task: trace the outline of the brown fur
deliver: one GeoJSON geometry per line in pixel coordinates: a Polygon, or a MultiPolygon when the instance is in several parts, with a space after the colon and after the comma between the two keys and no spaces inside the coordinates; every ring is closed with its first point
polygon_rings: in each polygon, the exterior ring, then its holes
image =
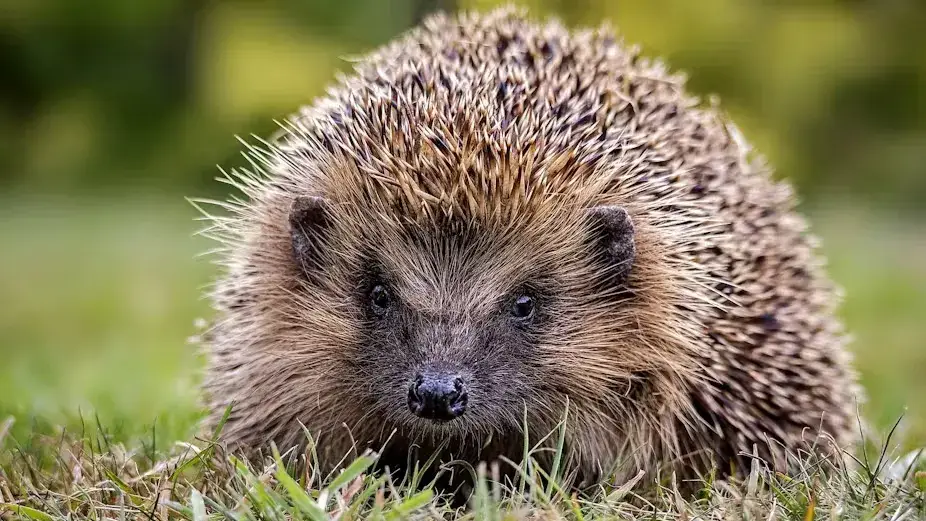
{"type": "Polygon", "coordinates": [[[438,16],[367,58],[323,98],[293,117],[273,143],[251,148],[255,171],[229,177],[248,200],[226,204],[232,216],[212,218],[227,270],[213,294],[218,318],[206,341],[210,362],[205,388],[216,421],[230,402],[236,404],[224,433],[227,443],[250,450],[274,441],[282,448],[305,444],[303,425],[317,438],[322,462],[329,466],[355,446],[379,448],[389,437],[397,455],[415,443],[427,450],[448,439],[463,459],[520,458],[524,410],[532,437],[554,431],[569,402],[566,442],[572,468],[586,478],[610,469],[623,474],[667,464],[688,474],[710,459],[724,467],[752,450],[781,463],[780,447],[795,448],[820,426],[839,443],[851,443],[857,386],[834,310],[837,294],[826,279],[788,185],[776,181],[715,107],[704,107],[683,91],[683,79],[624,45],[606,29],[570,33],[555,22],[535,26],[516,11],[502,10],[483,15],[438,16]],[[357,277],[370,254],[390,273],[403,306],[442,325],[438,337],[412,341],[408,352],[375,350],[357,302],[357,277]],[[404,376],[421,358],[452,361],[476,375],[469,412],[451,423],[434,425],[411,415],[403,402],[404,376]],[[546,293],[542,330],[515,352],[490,342],[478,349],[462,341],[485,328],[511,288],[522,280],[539,280],[546,293]],[[601,204],[623,207],[633,220],[636,255],[629,278],[605,287],[584,210],[601,204]],[[293,258],[289,214],[295,198],[312,195],[329,201],[330,230],[317,237],[317,265],[303,266],[293,258]]]}

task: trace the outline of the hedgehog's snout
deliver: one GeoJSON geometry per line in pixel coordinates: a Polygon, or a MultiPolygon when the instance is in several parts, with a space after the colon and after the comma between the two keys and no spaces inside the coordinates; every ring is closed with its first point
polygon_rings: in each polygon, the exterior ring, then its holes
{"type": "Polygon", "coordinates": [[[415,380],[410,384],[408,392],[408,404],[410,411],[418,417],[438,421],[448,421],[456,418],[464,414],[468,400],[468,394],[464,380],[458,375],[452,373],[423,371],[416,376],[415,380]]]}

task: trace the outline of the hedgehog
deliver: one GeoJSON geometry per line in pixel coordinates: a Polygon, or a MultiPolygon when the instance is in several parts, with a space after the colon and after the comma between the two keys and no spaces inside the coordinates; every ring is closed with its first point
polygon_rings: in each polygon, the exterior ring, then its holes
{"type": "Polygon", "coordinates": [[[520,9],[505,8],[485,13],[438,14],[362,59],[322,97],[288,117],[274,136],[246,147],[253,168],[229,172],[224,179],[242,191],[211,218],[210,233],[220,240],[223,271],[210,294],[216,316],[203,343],[209,361],[203,386],[211,427],[223,422],[222,442],[250,455],[270,447],[313,452],[320,468],[333,468],[347,456],[372,449],[385,469],[407,469],[416,457],[477,463],[522,460],[527,442],[556,439],[562,452],[536,451],[538,464],[560,462],[578,484],[666,469],[686,478],[714,469],[731,476],[758,456],[777,468],[786,468],[789,453],[807,447],[852,446],[859,389],[843,327],[835,315],[841,292],[827,277],[817,242],[797,209],[794,191],[752,150],[715,101],[706,103],[685,91],[685,78],[621,40],[609,26],[572,31],[553,18],[537,22],[520,9]]]}

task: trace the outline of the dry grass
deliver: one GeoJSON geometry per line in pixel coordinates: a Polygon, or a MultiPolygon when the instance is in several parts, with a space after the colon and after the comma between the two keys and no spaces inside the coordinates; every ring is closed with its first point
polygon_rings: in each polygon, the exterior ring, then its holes
{"type": "MultiPolygon", "coordinates": [[[[926,467],[918,452],[894,458],[886,447],[892,446],[890,436],[871,457],[847,458],[843,461],[804,455],[794,457],[794,472],[788,476],[770,471],[762,461],[754,458],[750,474],[743,481],[704,480],[695,496],[682,494],[671,477],[647,476],[643,472],[630,482],[603,486],[585,497],[565,491],[527,458],[519,469],[517,480],[502,483],[491,478],[497,469],[478,468],[477,485],[468,506],[454,509],[426,483],[419,483],[417,477],[401,483],[371,472],[375,454],[361,456],[330,477],[309,470],[295,473],[293,469],[314,467],[297,463],[313,460],[311,455],[273,454],[262,468],[255,468],[227,453],[210,439],[176,444],[170,454],[157,454],[147,441],[133,448],[110,443],[105,433],[84,437],[61,433],[55,436],[35,435],[25,446],[8,441],[0,460],[0,518],[42,521],[61,519],[235,520],[408,519],[434,518],[457,519],[754,519],[758,520],[785,519],[907,520],[926,519],[926,467]]],[[[0,439],[11,424],[12,418],[0,424],[0,439]]]]}

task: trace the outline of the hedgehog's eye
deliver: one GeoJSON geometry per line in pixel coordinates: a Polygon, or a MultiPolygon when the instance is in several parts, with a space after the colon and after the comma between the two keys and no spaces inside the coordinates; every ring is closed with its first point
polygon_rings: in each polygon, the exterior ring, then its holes
{"type": "Polygon", "coordinates": [[[387,288],[381,284],[377,284],[372,289],[370,293],[370,300],[374,307],[380,310],[384,310],[390,306],[392,300],[391,296],[387,288]]]}
{"type": "Polygon", "coordinates": [[[520,319],[526,319],[533,316],[535,306],[534,299],[527,295],[521,295],[514,300],[512,305],[511,312],[514,317],[520,319]]]}

